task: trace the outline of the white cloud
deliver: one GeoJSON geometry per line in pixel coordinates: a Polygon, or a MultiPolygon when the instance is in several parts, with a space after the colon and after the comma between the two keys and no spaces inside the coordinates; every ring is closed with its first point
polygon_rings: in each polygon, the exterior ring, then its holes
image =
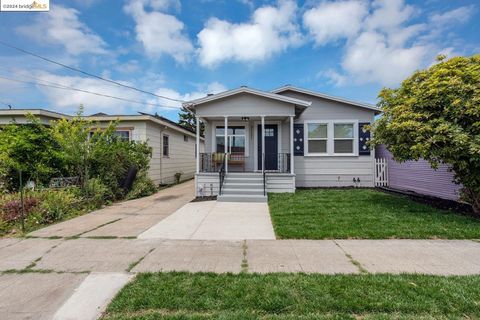
{"type": "Polygon", "coordinates": [[[164,54],[170,55],[178,62],[184,62],[188,60],[190,55],[193,51],[193,46],[184,31],[184,24],[174,16],[155,10],[165,10],[173,6],[175,8],[180,9],[180,4],[178,1],[142,0],[134,0],[126,4],[124,8],[125,12],[132,15],[136,23],[136,39],[141,42],[146,52],[149,56],[154,57],[164,54]],[[151,10],[145,8],[150,6],[151,10]]]}
{"type": "Polygon", "coordinates": [[[21,26],[17,28],[18,32],[41,43],[48,43],[58,45],[62,45],[69,54],[76,55],[87,53],[94,54],[106,54],[106,45],[102,38],[87,27],[79,18],[79,12],[72,8],[68,8],[57,5],[53,5],[48,13],[43,13],[36,18],[33,24],[21,26]]]}
{"type": "Polygon", "coordinates": [[[348,48],[342,62],[343,69],[354,78],[357,83],[379,82],[383,85],[391,86],[397,84],[426,62],[426,56],[429,51],[427,47],[423,46],[400,47],[396,46],[389,46],[385,36],[376,32],[363,32],[348,48]]]}
{"type": "Polygon", "coordinates": [[[211,67],[228,60],[245,62],[250,61],[261,61],[275,54],[283,51],[290,47],[299,45],[302,41],[302,36],[297,24],[295,23],[297,7],[294,1],[286,0],[280,0],[276,6],[265,6],[257,9],[253,12],[250,23],[233,23],[215,18],[209,19],[205,25],[203,30],[197,35],[200,47],[199,51],[200,63],[205,66],[211,67]]]}
{"type": "Polygon", "coordinates": [[[461,7],[442,13],[438,13],[431,16],[430,19],[433,23],[444,25],[452,23],[464,23],[468,21],[476,10],[472,4],[471,6],[465,6],[461,7]]]}
{"type": "Polygon", "coordinates": [[[368,11],[367,4],[363,1],[350,0],[352,1],[324,2],[320,3],[318,6],[306,11],[303,16],[303,23],[315,40],[315,44],[322,45],[330,41],[335,41],[341,38],[348,38],[356,35],[362,26],[362,22],[368,11]]]}
{"type": "MultiPolygon", "coordinates": [[[[197,90],[188,93],[182,94],[175,90],[170,88],[163,87],[158,89],[155,93],[158,95],[166,96],[175,99],[183,101],[189,101],[207,96],[209,93],[216,94],[228,90],[224,85],[218,82],[212,82],[208,84],[202,84],[197,87],[197,90]]],[[[159,99],[148,101],[152,103],[157,103],[164,106],[171,107],[181,108],[182,103],[180,102],[159,98],[159,99]]],[[[150,112],[156,108],[154,107],[150,107],[150,112]]]]}
{"type": "Polygon", "coordinates": [[[333,69],[328,69],[328,70],[320,72],[317,74],[316,78],[325,78],[329,81],[327,82],[336,86],[342,86],[347,84],[348,82],[348,77],[339,73],[333,69]]]}
{"type": "Polygon", "coordinates": [[[349,1],[323,2],[311,9],[306,11],[303,18],[304,25],[309,31],[317,45],[325,45],[330,42],[341,39],[345,40],[345,51],[340,63],[340,70],[328,69],[318,74],[331,83],[340,86],[350,83],[377,83],[388,86],[393,86],[397,84],[417,69],[427,66],[431,63],[438,52],[445,51],[440,44],[440,37],[443,26],[450,26],[454,23],[461,23],[469,19],[474,7],[464,7],[431,16],[425,23],[408,23],[420,13],[418,9],[405,3],[404,0],[376,0],[369,4],[367,15],[361,8],[367,3],[350,0],[349,1]]]}
{"type": "MultiPolygon", "coordinates": [[[[75,112],[81,104],[84,106],[86,115],[97,112],[103,112],[113,114],[120,114],[126,112],[127,108],[134,105],[138,108],[142,108],[141,105],[82,92],[52,88],[43,86],[36,86],[48,99],[51,105],[48,107],[62,112],[71,113],[75,112]]],[[[35,73],[35,77],[43,81],[61,84],[65,86],[77,88],[88,91],[135,100],[142,101],[142,96],[137,92],[96,79],[77,76],[63,76],[41,71],[35,73]]],[[[122,84],[133,85],[131,82],[120,81],[122,84]]]]}
{"type": "Polygon", "coordinates": [[[372,14],[368,16],[365,22],[366,28],[371,30],[376,29],[389,31],[389,30],[397,28],[409,19],[414,15],[415,11],[413,7],[404,3],[404,0],[376,0],[371,4],[374,10],[372,14]]]}

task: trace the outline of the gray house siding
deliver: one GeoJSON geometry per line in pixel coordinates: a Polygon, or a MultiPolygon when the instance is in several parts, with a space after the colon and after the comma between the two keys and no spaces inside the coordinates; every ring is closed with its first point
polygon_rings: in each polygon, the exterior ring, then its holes
{"type": "MultiPolygon", "coordinates": [[[[374,153],[372,150],[371,155],[353,156],[295,156],[296,187],[335,187],[354,186],[353,179],[360,179],[360,183],[356,184],[357,186],[368,187],[374,187],[373,169],[374,161],[374,153]]],[[[280,94],[295,98],[311,101],[312,105],[305,110],[294,123],[302,123],[313,120],[327,121],[332,120],[354,120],[360,122],[368,122],[372,123],[374,120],[374,111],[349,105],[342,103],[291,91],[287,91],[280,94]]]]}
{"type": "Polygon", "coordinates": [[[208,102],[201,105],[196,112],[199,117],[206,116],[210,117],[215,116],[221,117],[226,116],[288,116],[296,114],[295,113],[293,105],[285,102],[274,100],[245,93],[244,93],[233,96],[225,97],[225,98],[208,102]]]}
{"type": "Polygon", "coordinates": [[[421,194],[452,200],[458,200],[461,185],[453,184],[453,173],[449,171],[447,165],[440,165],[437,170],[432,169],[429,163],[425,160],[413,161],[409,161],[401,163],[394,161],[391,154],[384,145],[376,147],[376,154],[377,158],[387,158],[389,187],[393,189],[412,191],[421,194]]]}

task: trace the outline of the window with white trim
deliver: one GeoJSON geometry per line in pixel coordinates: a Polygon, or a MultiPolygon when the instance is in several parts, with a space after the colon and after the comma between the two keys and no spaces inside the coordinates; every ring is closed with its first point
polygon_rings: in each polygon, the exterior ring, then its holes
{"type": "Polygon", "coordinates": [[[163,135],[162,148],[163,153],[163,157],[169,157],[169,136],[167,135],[163,135]]]}
{"type": "Polygon", "coordinates": [[[337,120],[317,121],[307,121],[305,124],[305,131],[304,135],[305,139],[305,156],[353,156],[358,155],[358,149],[356,145],[358,138],[357,130],[358,126],[356,121],[344,120],[337,120]]]}
{"type": "Polygon", "coordinates": [[[354,123],[334,123],[334,154],[354,154],[354,123]]]}
{"type": "MultiPolygon", "coordinates": [[[[228,153],[237,154],[245,154],[246,148],[246,130],[245,126],[228,126],[227,139],[228,137],[228,153]]],[[[216,151],[218,153],[225,153],[225,131],[224,126],[217,126],[216,129],[216,141],[215,139],[216,151]]]]}
{"type": "Polygon", "coordinates": [[[308,144],[307,148],[309,154],[327,154],[328,134],[328,123],[307,123],[307,144],[308,144]]]}

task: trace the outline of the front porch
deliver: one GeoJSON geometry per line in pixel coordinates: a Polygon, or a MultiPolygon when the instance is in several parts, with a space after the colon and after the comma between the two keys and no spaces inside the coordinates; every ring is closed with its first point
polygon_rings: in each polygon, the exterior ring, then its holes
{"type": "Polygon", "coordinates": [[[288,116],[268,116],[242,115],[244,116],[202,117],[197,117],[197,129],[203,123],[205,127],[205,148],[204,152],[197,151],[196,193],[198,197],[207,196],[218,196],[219,201],[252,201],[265,202],[267,192],[295,192],[295,181],[293,147],[293,133],[294,115],[288,116]]]}

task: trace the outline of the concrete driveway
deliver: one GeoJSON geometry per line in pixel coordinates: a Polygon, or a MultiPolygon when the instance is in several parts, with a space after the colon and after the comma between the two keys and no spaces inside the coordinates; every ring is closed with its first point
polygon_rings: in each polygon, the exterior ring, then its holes
{"type": "Polygon", "coordinates": [[[194,182],[191,180],[181,184],[165,189],[151,196],[129,201],[121,202],[115,204],[82,216],[38,230],[29,234],[32,237],[114,237],[135,237],[159,222],[193,199],[194,199],[194,182]]]}
{"type": "Polygon", "coordinates": [[[226,240],[265,239],[274,240],[275,236],[269,213],[268,205],[265,203],[245,203],[206,201],[204,202],[198,202],[188,203],[169,216],[138,236],[139,239],[161,239],[226,240]]]}

